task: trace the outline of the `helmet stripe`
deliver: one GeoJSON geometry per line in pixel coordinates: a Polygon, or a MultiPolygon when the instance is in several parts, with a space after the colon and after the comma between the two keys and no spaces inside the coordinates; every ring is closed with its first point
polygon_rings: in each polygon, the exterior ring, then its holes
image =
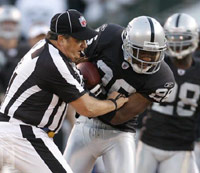
{"type": "Polygon", "coordinates": [[[151,37],[150,42],[154,42],[155,38],[155,32],[153,22],[151,18],[147,17],[148,20],[150,24],[151,32],[151,37]]]}
{"type": "Polygon", "coordinates": [[[181,14],[178,14],[176,21],[176,22],[175,26],[178,27],[179,25],[180,18],[181,14]]]}

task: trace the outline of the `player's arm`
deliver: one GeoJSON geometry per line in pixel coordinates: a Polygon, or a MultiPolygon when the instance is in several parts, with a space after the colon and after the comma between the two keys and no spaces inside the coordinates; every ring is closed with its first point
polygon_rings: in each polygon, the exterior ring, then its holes
{"type": "Polygon", "coordinates": [[[114,125],[116,125],[121,124],[130,120],[136,116],[140,114],[145,111],[145,110],[152,102],[143,96],[139,93],[135,93],[130,96],[129,97],[129,101],[121,108],[117,111],[116,110],[115,116],[111,119],[110,123],[114,125]]]}
{"type": "Polygon", "coordinates": [[[99,100],[91,96],[87,93],[82,96],[74,101],[71,102],[70,105],[73,106],[76,111],[80,114],[84,116],[91,117],[96,117],[100,115],[102,115],[120,108],[121,107],[128,101],[128,98],[122,97],[117,98],[117,97],[119,94],[120,93],[113,91],[108,97],[108,100],[99,100]],[[112,101],[110,100],[109,99],[112,99],[112,101]]]}
{"type": "MultiPolygon", "coordinates": [[[[71,104],[76,110],[79,114],[89,117],[94,117],[105,114],[109,112],[113,111],[121,107],[124,103],[128,101],[128,99],[123,97],[121,98],[117,98],[117,96],[121,94],[115,91],[109,95],[110,100],[99,100],[91,96],[87,93],[82,96],[78,99],[72,102],[71,103],[71,104]]],[[[84,76],[86,88],[87,87],[93,95],[97,94],[95,91],[96,89],[98,93],[98,88],[102,86],[100,84],[101,80],[100,75],[99,76],[98,70],[95,65],[90,62],[85,62],[77,64],[77,67],[80,71],[83,76],[84,76]]]]}

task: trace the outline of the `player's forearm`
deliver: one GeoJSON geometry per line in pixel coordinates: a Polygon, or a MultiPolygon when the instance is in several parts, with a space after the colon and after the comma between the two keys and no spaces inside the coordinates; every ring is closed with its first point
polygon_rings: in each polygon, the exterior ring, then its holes
{"type": "Polygon", "coordinates": [[[117,125],[122,124],[132,119],[138,115],[139,114],[143,112],[145,110],[142,110],[138,112],[133,111],[135,112],[131,111],[133,112],[127,111],[122,111],[116,112],[115,116],[114,116],[110,122],[112,125],[117,125]]]}
{"type": "Polygon", "coordinates": [[[122,124],[132,119],[138,115],[145,111],[145,109],[149,106],[151,102],[145,98],[140,94],[138,93],[134,93],[133,95],[129,97],[129,99],[128,103],[116,112],[115,115],[110,122],[111,124],[116,125],[122,124]]]}

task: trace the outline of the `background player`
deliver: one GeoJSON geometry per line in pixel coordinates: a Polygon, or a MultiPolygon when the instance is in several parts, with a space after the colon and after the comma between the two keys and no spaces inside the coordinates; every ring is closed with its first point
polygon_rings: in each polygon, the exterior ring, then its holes
{"type": "Polygon", "coordinates": [[[197,47],[198,43],[198,26],[195,20],[190,16],[186,14],[182,14],[175,13],[166,20],[164,27],[166,33],[166,37],[168,41],[168,55],[170,56],[164,59],[168,63],[174,74],[176,82],[175,87],[173,91],[165,103],[154,103],[145,118],[143,127],[141,131],[141,140],[138,145],[136,161],[137,163],[137,173],[155,173],[157,169],[157,173],[197,173],[199,172],[196,165],[193,149],[194,149],[195,129],[196,120],[200,113],[200,75],[200,62],[193,58],[193,53],[197,47]]]}
{"type": "Polygon", "coordinates": [[[11,76],[17,64],[23,56],[27,53],[30,48],[27,44],[22,43],[20,39],[21,35],[20,36],[21,28],[21,24],[20,26],[21,20],[21,14],[20,12],[15,6],[11,5],[4,5],[0,6],[0,102],[1,102],[5,94],[8,83],[11,76]]]}
{"type": "Polygon", "coordinates": [[[70,166],[75,173],[87,173],[91,171],[97,158],[102,155],[106,172],[118,173],[126,172],[130,173],[135,172],[135,143],[134,139],[135,131],[134,124],[137,122],[135,116],[144,110],[152,101],[160,102],[164,101],[174,85],[174,80],[172,72],[163,60],[166,47],[165,35],[162,26],[153,18],[145,16],[141,16],[132,20],[126,28],[113,24],[105,24],[98,29],[99,35],[88,41],[88,48],[86,51],[86,55],[92,58],[90,59],[97,64],[101,77],[105,96],[112,91],[117,91],[129,97],[129,102],[125,105],[123,109],[105,115],[99,118],[94,118],[90,119],[80,116],[73,128],[66,147],[64,154],[70,166]]]}

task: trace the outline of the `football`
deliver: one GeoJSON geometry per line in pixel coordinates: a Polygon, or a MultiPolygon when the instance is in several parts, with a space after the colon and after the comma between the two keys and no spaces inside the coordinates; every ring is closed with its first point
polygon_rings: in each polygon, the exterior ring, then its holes
{"type": "Polygon", "coordinates": [[[101,82],[101,78],[97,68],[98,67],[94,66],[96,65],[90,62],[82,62],[78,64],[77,63],[77,68],[79,69],[85,80],[86,87],[89,89],[91,89],[95,86],[101,82]]]}

